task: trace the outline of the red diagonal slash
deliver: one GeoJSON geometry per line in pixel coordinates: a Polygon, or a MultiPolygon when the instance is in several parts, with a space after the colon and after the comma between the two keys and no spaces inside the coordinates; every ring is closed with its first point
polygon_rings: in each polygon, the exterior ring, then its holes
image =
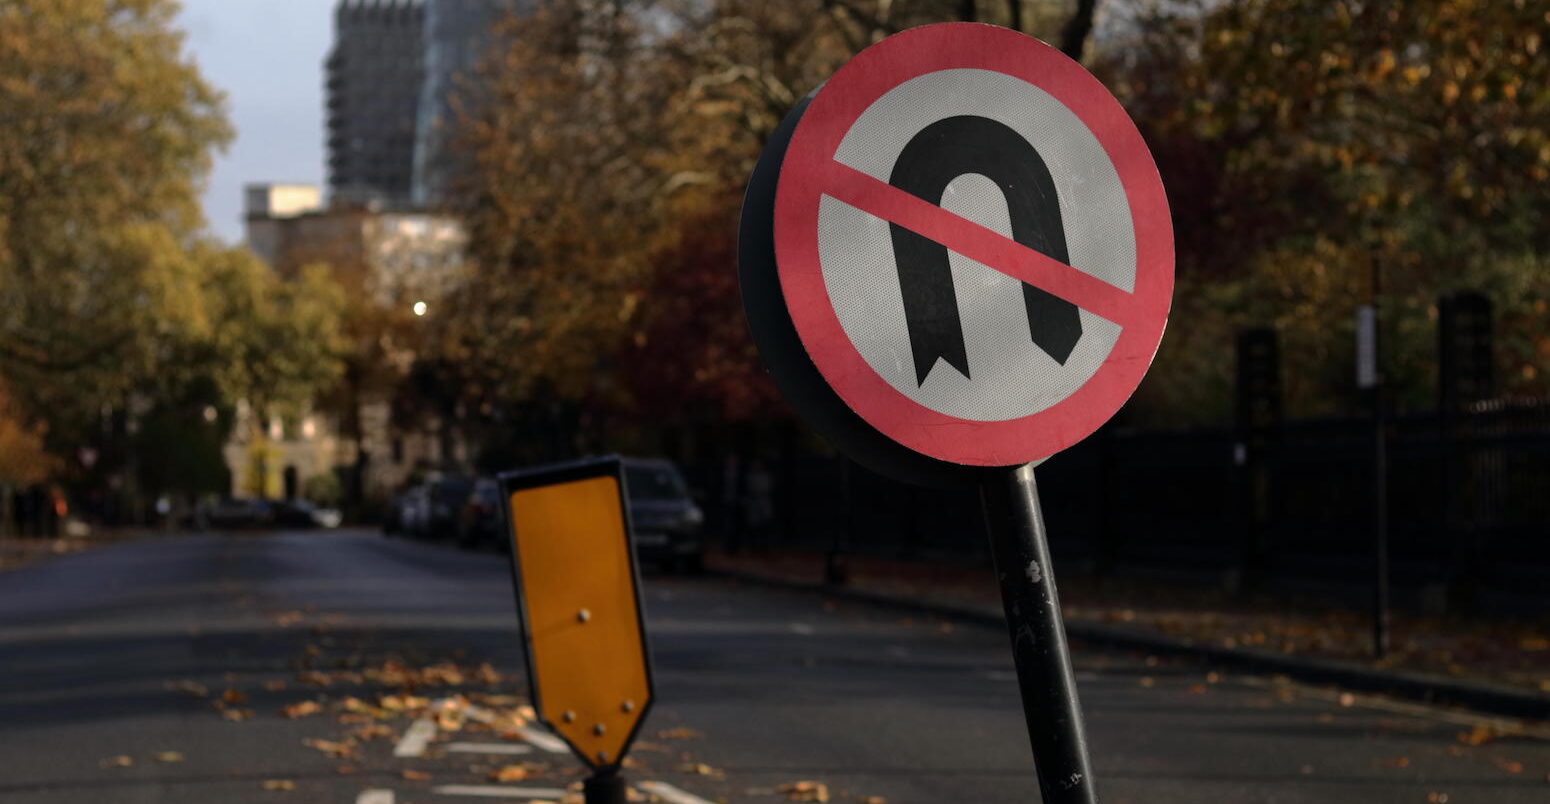
{"type": "Polygon", "coordinates": [[[863,172],[831,160],[819,181],[824,194],[928,238],[961,255],[1054,295],[1114,323],[1123,324],[1132,319],[1135,297],[1128,292],[1023,245],[986,227],[954,214],[863,172]]]}

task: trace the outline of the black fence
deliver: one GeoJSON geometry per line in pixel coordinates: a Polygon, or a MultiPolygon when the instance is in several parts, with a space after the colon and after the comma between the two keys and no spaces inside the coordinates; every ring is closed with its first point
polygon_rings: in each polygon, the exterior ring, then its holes
{"type": "MultiPolygon", "coordinates": [[[[1259,578],[1297,576],[1356,579],[1371,571],[1376,430],[1370,418],[1292,422],[1250,437],[1228,429],[1160,432],[1106,429],[1041,466],[1037,474],[1056,559],[1098,572],[1138,567],[1218,573],[1252,583],[1259,578]]],[[[1396,582],[1415,585],[1533,583],[1550,579],[1550,403],[1536,400],[1479,403],[1455,416],[1392,416],[1387,425],[1390,545],[1396,582]]],[[[974,563],[989,561],[976,491],[927,490],[900,485],[839,458],[789,450],[764,462],[684,462],[709,511],[711,531],[729,549],[791,548],[974,563]]]]}

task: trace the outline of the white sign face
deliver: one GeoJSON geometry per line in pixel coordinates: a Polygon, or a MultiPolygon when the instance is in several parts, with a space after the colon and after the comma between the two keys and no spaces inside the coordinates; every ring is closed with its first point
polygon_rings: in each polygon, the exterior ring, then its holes
{"type": "MultiPolygon", "coordinates": [[[[918,376],[899,265],[890,222],[827,195],[820,207],[818,242],[825,285],[843,328],[868,365],[899,392],[931,410],[969,421],[1005,421],[1049,409],[1087,382],[1110,355],[1122,326],[1086,309],[1079,309],[1080,335],[1063,362],[1038,345],[1032,336],[1033,321],[1019,279],[948,250],[951,283],[968,373],[936,354],[923,379],[918,376]]],[[[941,121],[972,116],[995,122],[1021,138],[1046,165],[1055,197],[1039,199],[1054,210],[1071,266],[1129,293],[1135,286],[1136,248],[1128,201],[1114,166],[1095,136],[1064,104],[1033,84],[989,69],[953,69],[929,73],[894,87],[863,112],[842,140],[835,160],[889,183],[912,140],[941,121]]],[[[1011,239],[1014,235],[1009,198],[995,180],[981,173],[965,173],[952,179],[931,203],[1011,239]]]]}
{"type": "MultiPolygon", "coordinates": [[[[1039,40],[990,25],[942,24],[905,31],[857,54],[807,102],[778,151],[779,164],[770,229],[781,302],[807,359],[792,356],[773,339],[772,372],[808,388],[801,364],[809,362],[825,387],[868,426],[896,444],[939,462],[1002,467],[1043,459],[1085,437],[1117,411],[1147,372],[1166,324],[1173,282],[1172,230],[1165,194],[1147,146],[1119,103],[1081,66],[1039,40]]],[[[820,397],[803,390],[820,419],[837,422],[820,397]]]]}

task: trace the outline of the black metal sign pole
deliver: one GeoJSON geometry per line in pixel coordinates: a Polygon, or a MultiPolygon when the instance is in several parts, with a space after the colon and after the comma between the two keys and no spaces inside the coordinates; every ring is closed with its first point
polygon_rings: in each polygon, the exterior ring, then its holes
{"type": "Polygon", "coordinates": [[[1374,383],[1372,391],[1374,438],[1374,557],[1373,652],[1376,659],[1384,659],[1388,652],[1390,639],[1388,513],[1388,469],[1381,344],[1381,279],[1381,264],[1374,254],[1371,264],[1374,383]]]}
{"type": "Polygon", "coordinates": [[[1020,691],[1044,804],[1096,804],[1096,796],[1082,716],[1051,563],[1047,537],[1038,498],[1032,463],[992,474],[980,484],[993,558],[1010,633],[1020,691]]]}
{"type": "Polygon", "coordinates": [[[623,778],[618,772],[617,765],[596,769],[583,781],[583,796],[585,804],[624,804],[627,800],[627,786],[623,778]]]}

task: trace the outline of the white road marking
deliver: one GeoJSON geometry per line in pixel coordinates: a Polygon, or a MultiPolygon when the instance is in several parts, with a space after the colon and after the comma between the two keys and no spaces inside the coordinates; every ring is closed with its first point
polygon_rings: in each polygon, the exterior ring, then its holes
{"type": "Polygon", "coordinates": [[[361,792],[356,799],[356,804],[395,804],[395,796],[394,791],[387,789],[368,789],[361,792]]]}
{"type": "Polygon", "coordinates": [[[490,785],[445,785],[432,788],[432,792],[439,795],[485,797],[515,799],[559,799],[566,795],[567,791],[561,788],[521,787],[490,785]]]}
{"type": "Polygon", "coordinates": [[[508,743],[450,742],[443,747],[446,751],[456,753],[469,753],[511,755],[531,753],[534,749],[531,745],[508,743]]]}
{"type": "Polygon", "coordinates": [[[541,750],[551,753],[565,754],[570,752],[569,746],[562,740],[551,735],[533,728],[523,727],[517,729],[517,733],[526,741],[541,750]]]}
{"type": "Polygon", "coordinates": [[[496,715],[493,711],[461,699],[444,698],[446,699],[438,699],[431,704],[432,710],[447,711],[456,711],[460,710],[466,718],[487,724],[491,723],[496,719],[496,715]]]}
{"type": "Polygon", "coordinates": [[[654,795],[662,801],[668,804],[712,804],[712,802],[686,792],[667,783],[658,781],[646,781],[635,785],[641,790],[654,795]]]}
{"type": "Polygon", "coordinates": [[[816,629],[810,624],[798,622],[792,622],[789,627],[792,632],[800,635],[809,636],[816,633],[816,629]]]}
{"type": "Polygon", "coordinates": [[[423,754],[430,741],[437,734],[437,727],[431,720],[422,718],[415,721],[405,732],[394,748],[394,757],[417,757],[423,754]]]}
{"type": "Polygon", "coordinates": [[[464,715],[470,719],[487,724],[492,723],[496,718],[496,714],[492,711],[474,704],[467,704],[464,708],[464,715]]]}

